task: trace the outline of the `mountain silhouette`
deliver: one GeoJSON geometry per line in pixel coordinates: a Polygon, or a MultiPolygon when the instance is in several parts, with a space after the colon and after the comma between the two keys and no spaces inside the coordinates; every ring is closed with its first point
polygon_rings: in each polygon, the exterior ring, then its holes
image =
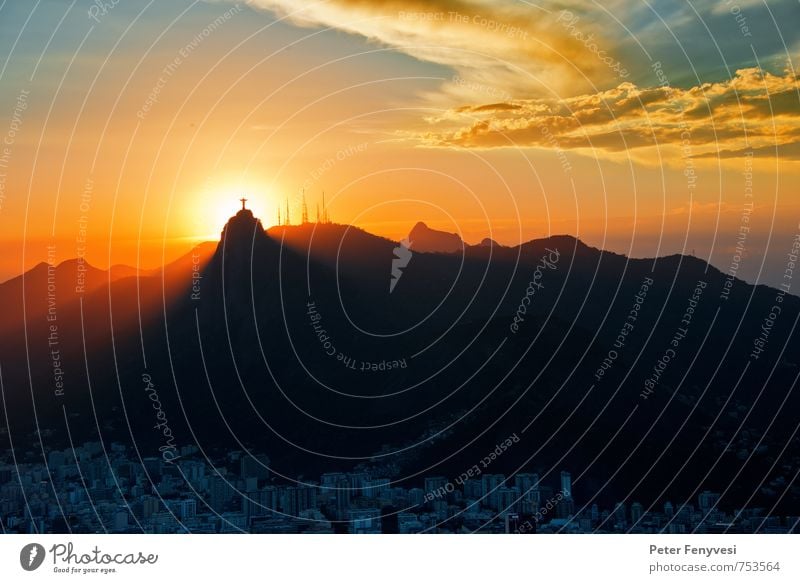
{"type": "Polygon", "coordinates": [[[480,243],[479,242],[479,246],[484,247],[501,247],[502,245],[492,239],[487,237],[487,238],[482,239],[480,243]]]}
{"type": "Polygon", "coordinates": [[[455,233],[449,233],[432,229],[427,226],[424,222],[417,222],[408,235],[408,239],[412,248],[419,252],[428,252],[453,253],[462,252],[465,244],[459,235],[455,233]]]}
{"type": "Polygon", "coordinates": [[[229,220],[217,244],[204,244],[165,268],[149,272],[92,269],[84,291],[75,295],[73,262],[56,268],[56,320],[48,320],[46,264],[0,286],[0,299],[13,316],[0,323],[0,371],[8,423],[0,441],[14,435],[14,448],[39,448],[39,438],[52,445],[102,438],[127,443],[144,457],[156,455],[163,444],[143,378],[153,385],[176,442],[214,452],[234,448],[268,453],[279,476],[308,476],[366,466],[405,483],[417,484],[427,475],[459,476],[514,432],[521,441],[493,463],[492,474],[569,467],[586,472],[577,486],[583,497],[614,502],[631,494],[644,503],[656,503],[665,495],[690,498],[696,489],[726,489],[725,504],[762,504],[798,512],[798,496],[779,496],[777,485],[800,455],[792,412],[797,410],[800,298],[730,278],[698,258],[680,255],[639,260],[595,249],[570,236],[553,236],[516,246],[464,245],[459,236],[414,226],[410,258],[391,294],[389,288],[397,243],[345,224],[309,224],[264,228],[246,208],[229,220]],[[52,354],[52,324],[57,326],[58,368],[52,354]],[[56,391],[54,367],[63,371],[62,391],[56,391]],[[771,322],[765,343],[764,321],[771,322]]]}

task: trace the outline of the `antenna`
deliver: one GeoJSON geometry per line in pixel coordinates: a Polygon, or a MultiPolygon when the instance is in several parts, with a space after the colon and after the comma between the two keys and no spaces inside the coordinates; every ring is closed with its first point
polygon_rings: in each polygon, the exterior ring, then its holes
{"type": "Polygon", "coordinates": [[[308,215],[308,211],[305,196],[305,190],[303,187],[302,192],[302,211],[301,224],[305,225],[309,222],[308,215]]]}

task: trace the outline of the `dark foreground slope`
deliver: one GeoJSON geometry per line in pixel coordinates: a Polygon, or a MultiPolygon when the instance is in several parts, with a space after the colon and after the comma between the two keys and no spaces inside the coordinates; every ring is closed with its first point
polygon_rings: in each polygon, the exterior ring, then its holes
{"type": "MultiPolygon", "coordinates": [[[[611,502],[632,497],[648,505],[670,497],[690,499],[701,489],[725,491],[725,505],[760,504],[786,513],[800,510],[792,473],[800,460],[797,436],[798,298],[770,289],[733,281],[695,257],[674,256],[652,260],[634,260],[593,249],[570,237],[554,237],[511,248],[487,245],[444,254],[412,252],[391,294],[389,285],[398,244],[351,227],[326,225],[272,228],[267,234],[247,210],[230,221],[213,255],[195,263],[188,257],[170,272],[110,279],[75,301],[57,306],[58,357],[53,356],[46,308],[24,326],[5,327],[0,341],[4,404],[9,417],[0,446],[28,452],[95,439],[128,443],[144,458],[167,448],[193,444],[208,453],[240,448],[269,454],[276,475],[306,476],[361,467],[408,484],[420,484],[425,475],[459,476],[513,433],[520,441],[492,463],[493,474],[536,469],[543,476],[571,467],[581,499],[611,502]],[[63,390],[57,392],[54,363],[63,373],[63,390]]],[[[21,288],[13,293],[41,294],[41,289],[21,288]]]]}

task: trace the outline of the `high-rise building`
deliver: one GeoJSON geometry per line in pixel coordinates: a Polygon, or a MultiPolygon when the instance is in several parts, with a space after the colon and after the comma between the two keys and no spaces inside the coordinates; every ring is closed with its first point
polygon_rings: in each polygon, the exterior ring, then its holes
{"type": "Polygon", "coordinates": [[[114,532],[122,532],[127,530],[129,524],[128,521],[128,512],[121,509],[114,514],[114,518],[113,525],[114,532]]]}
{"type": "Polygon", "coordinates": [[[340,481],[346,477],[344,473],[336,472],[322,474],[321,479],[321,487],[335,489],[340,481]]]}
{"type": "Polygon", "coordinates": [[[482,484],[481,480],[473,479],[469,479],[464,481],[463,488],[465,498],[476,500],[482,496],[482,484]]]}
{"type": "Polygon", "coordinates": [[[575,511],[573,498],[569,497],[565,497],[557,502],[556,507],[556,517],[562,519],[567,519],[573,516],[575,511]]]}
{"type": "Polygon", "coordinates": [[[362,491],[366,481],[368,480],[368,475],[364,472],[351,472],[347,474],[351,489],[355,495],[360,494],[362,491]]]}
{"type": "Polygon", "coordinates": [[[701,511],[706,513],[710,510],[716,506],[720,498],[720,494],[708,491],[702,491],[698,496],[698,505],[701,511]]]}
{"type": "Polygon", "coordinates": [[[316,507],[316,488],[309,486],[291,486],[282,489],[280,498],[282,511],[292,517],[296,517],[305,511],[316,507]]]}
{"type": "Polygon", "coordinates": [[[514,484],[520,491],[523,496],[527,493],[538,489],[539,485],[539,478],[537,473],[519,473],[514,478],[514,484]]]}
{"type": "Polygon", "coordinates": [[[161,503],[159,499],[151,496],[146,496],[142,501],[142,515],[145,520],[149,519],[153,514],[157,513],[160,509],[161,503]]]}
{"type": "Polygon", "coordinates": [[[178,507],[179,516],[181,520],[186,520],[193,519],[196,515],[196,511],[197,501],[193,498],[189,498],[180,500],[178,507]]]}
{"type": "Polygon", "coordinates": [[[511,512],[505,514],[505,533],[508,534],[516,533],[520,526],[520,519],[519,514],[511,512]]]}
{"type": "Polygon", "coordinates": [[[694,511],[693,505],[682,504],[679,508],[675,514],[674,521],[679,524],[687,525],[691,523],[691,516],[694,511]]]}
{"type": "Polygon", "coordinates": [[[242,498],[242,511],[248,518],[255,517],[269,516],[273,511],[277,509],[277,503],[278,489],[272,486],[269,486],[261,490],[248,491],[242,498]]]}
{"type": "Polygon", "coordinates": [[[291,517],[297,517],[299,514],[297,487],[290,486],[290,487],[281,488],[281,511],[291,517]]]}
{"type": "Polygon", "coordinates": [[[234,492],[233,488],[227,479],[222,476],[214,476],[209,483],[209,502],[212,508],[218,512],[222,512],[227,503],[233,498],[234,492]]]}
{"type": "Polygon", "coordinates": [[[408,500],[409,506],[422,506],[424,502],[425,491],[419,488],[411,488],[408,493],[408,500]]]}
{"type": "Polygon", "coordinates": [[[497,489],[498,501],[498,506],[497,510],[501,512],[509,512],[516,513],[519,511],[520,503],[520,492],[518,488],[514,487],[510,488],[505,487],[501,487],[497,489]]]}
{"type": "Polygon", "coordinates": [[[386,478],[378,478],[370,480],[365,480],[362,485],[361,491],[363,495],[368,498],[376,498],[381,497],[384,493],[390,489],[390,479],[386,478]]]}
{"type": "Polygon", "coordinates": [[[446,496],[447,484],[448,482],[446,478],[442,476],[433,476],[431,477],[426,477],[424,481],[424,487],[425,493],[429,500],[432,499],[444,499],[446,496]]]}
{"type": "Polygon", "coordinates": [[[297,486],[298,512],[301,514],[307,510],[314,509],[317,507],[317,496],[318,490],[316,486],[309,485],[297,486]]]}
{"type": "Polygon", "coordinates": [[[566,498],[572,499],[572,493],[571,474],[563,470],[560,475],[561,489],[562,495],[566,498]]]}
{"type": "Polygon", "coordinates": [[[635,501],[631,506],[631,520],[634,525],[641,520],[644,510],[643,505],[635,501]]]}
{"type": "Polygon", "coordinates": [[[619,502],[615,504],[613,514],[612,512],[614,526],[624,528],[627,526],[626,513],[626,507],[623,502],[619,502]]]}
{"type": "Polygon", "coordinates": [[[482,489],[483,505],[497,511],[500,507],[500,497],[498,492],[505,480],[505,476],[502,474],[484,474],[481,481],[482,489]]]}
{"type": "Polygon", "coordinates": [[[336,511],[337,519],[342,520],[347,519],[347,514],[350,508],[351,500],[351,492],[348,480],[343,475],[337,485],[335,492],[336,511]]]}
{"type": "Polygon", "coordinates": [[[522,493],[519,510],[522,514],[531,515],[536,514],[541,507],[541,492],[538,488],[522,493]]]}
{"type": "Polygon", "coordinates": [[[253,517],[262,516],[264,512],[261,508],[259,502],[259,491],[255,490],[249,490],[242,495],[241,504],[241,510],[248,520],[253,517]]]}

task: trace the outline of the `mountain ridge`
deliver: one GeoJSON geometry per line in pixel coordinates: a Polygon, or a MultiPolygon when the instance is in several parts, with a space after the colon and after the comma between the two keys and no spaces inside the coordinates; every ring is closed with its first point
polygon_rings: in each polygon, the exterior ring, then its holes
{"type": "MultiPolygon", "coordinates": [[[[487,237],[473,245],[463,242],[463,249],[499,249],[511,251],[552,240],[563,240],[577,242],[578,246],[610,256],[622,257],[630,261],[657,261],[676,257],[691,261],[697,260],[722,274],[723,270],[702,258],[692,254],[674,253],[665,255],[636,257],[590,245],[579,237],[566,233],[531,239],[515,245],[503,245],[487,237]]],[[[289,234],[288,244],[300,238],[291,233],[300,233],[310,229],[320,235],[328,230],[360,232],[370,240],[390,243],[396,247],[402,243],[384,236],[374,234],[360,227],[354,225],[334,223],[309,223],[297,225],[275,225],[262,229],[267,236],[280,244],[281,240],[279,233],[289,234]]],[[[123,277],[150,276],[157,275],[170,265],[190,262],[194,253],[199,249],[213,245],[215,249],[221,240],[201,241],[190,250],[162,266],[149,268],[137,268],[120,262],[107,268],[96,267],[86,260],[81,260],[91,271],[107,273],[115,271],[124,271],[125,275],[112,276],[112,281],[123,277]]],[[[7,284],[28,276],[39,270],[47,269],[49,264],[45,261],[41,261],[29,269],[0,283],[0,290],[7,284]]],[[[736,281],[752,286],[765,287],[776,291],[780,289],[766,282],[753,283],[737,277],[736,281]]],[[[413,253],[452,253],[452,251],[435,250],[426,247],[422,249],[412,248],[413,253]]],[[[59,269],[78,263],[77,257],[63,260],[55,265],[59,269]]],[[[418,221],[415,225],[424,225],[428,230],[449,235],[453,234],[428,228],[423,221],[418,221]]],[[[210,254],[207,250],[200,254],[206,256],[210,254]]],[[[800,292],[789,291],[794,296],[800,292]]]]}
{"type": "Polygon", "coordinates": [[[65,412],[73,439],[114,438],[154,453],[163,445],[153,427],[152,403],[142,396],[142,375],[153,384],[178,442],[212,449],[243,448],[266,452],[282,474],[311,475],[367,464],[375,472],[413,482],[422,470],[456,476],[510,433],[530,427],[520,445],[497,462],[496,472],[511,472],[526,464],[592,468],[583,487],[608,483],[611,494],[634,489],[640,501],[653,502],[666,482],[676,494],[692,492],[692,479],[715,467],[704,487],[726,484],[747,464],[757,467],[738,481],[728,503],[746,500],[757,478],[800,459],[800,445],[793,441],[786,411],[800,403],[793,389],[798,368],[789,355],[800,352],[800,341],[791,323],[800,313],[800,298],[785,296],[783,316],[773,327],[766,352],[758,360],[748,356],[777,291],[736,281],[726,302],[719,300],[726,276],[699,259],[680,255],[654,260],[633,259],[595,249],[568,235],[533,240],[513,248],[468,246],[459,254],[413,253],[392,293],[389,286],[397,243],[345,225],[288,226],[263,232],[247,217],[196,267],[188,254],[167,278],[156,275],[121,279],[95,289],[74,305],[58,305],[59,362],[65,373],[63,395],[55,394],[46,318],[30,318],[25,332],[0,327],[0,367],[11,428],[18,435],[46,426],[52,441],[65,440],[65,412]],[[692,319],[669,365],[653,383],[653,369],[670,346],[693,300],[692,319]],[[644,292],[636,320],[619,345],[620,329],[644,292]],[[698,452],[688,460],[660,453],[678,445],[698,452]],[[764,444],[756,459],[730,452],[729,441],[748,451],[764,444]],[[647,381],[656,387],[642,398],[647,381]],[[607,468],[628,468],[615,476],[607,468]]]}

